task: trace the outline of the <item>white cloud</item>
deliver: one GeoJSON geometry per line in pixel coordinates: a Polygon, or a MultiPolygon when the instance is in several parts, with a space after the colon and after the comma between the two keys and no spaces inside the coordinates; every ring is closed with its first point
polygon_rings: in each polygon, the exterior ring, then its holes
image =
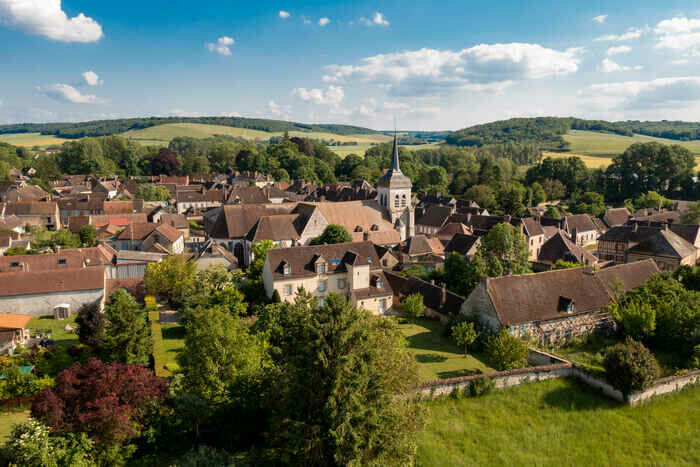
{"type": "Polygon", "coordinates": [[[620,54],[628,53],[632,50],[631,47],[624,45],[620,45],[622,46],[614,46],[607,49],[606,54],[608,56],[612,56],[620,54]]]}
{"type": "Polygon", "coordinates": [[[102,27],[94,20],[81,13],[70,19],[61,8],[61,0],[0,0],[0,22],[14,26],[29,33],[46,37],[56,41],[88,43],[97,41],[103,37],[102,27]]]}
{"type": "Polygon", "coordinates": [[[685,65],[689,63],[689,60],[687,59],[677,59],[679,60],[674,60],[670,62],[674,65],[685,65]]]}
{"type": "Polygon", "coordinates": [[[271,114],[277,116],[283,116],[288,117],[290,111],[292,106],[277,104],[275,101],[271,100],[268,103],[268,109],[271,114]]]}
{"type": "Polygon", "coordinates": [[[627,66],[621,65],[608,58],[604,58],[602,62],[598,65],[597,70],[606,73],[623,71],[638,70],[642,69],[642,65],[632,66],[627,66]]]}
{"type": "Polygon", "coordinates": [[[282,10],[278,12],[278,14],[280,18],[285,19],[289,18],[291,16],[289,12],[282,10]]]}
{"type": "Polygon", "coordinates": [[[321,17],[318,22],[319,26],[323,27],[329,24],[331,21],[330,19],[326,17],[321,17]]]}
{"type": "Polygon", "coordinates": [[[603,14],[605,15],[601,15],[593,17],[592,20],[593,21],[599,24],[601,24],[605,22],[608,16],[607,14],[603,14]]]}
{"type": "Polygon", "coordinates": [[[316,104],[333,105],[338,105],[344,100],[344,92],[342,87],[338,86],[330,85],[326,90],[314,88],[315,89],[295,88],[291,94],[297,96],[304,101],[309,101],[316,104]]]}
{"type": "Polygon", "coordinates": [[[481,91],[500,91],[519,80],[540,79],[577,72],[582,49],[577,48],[560,51],[546,48],[537,44],[511,43],[507,44],[482,44],[459,51],[428,49],[382,54],[364,58],[359,65],[331,65],[326,67],[329,73],[322,78],[327,82],[341,82],[351,80],[369,83],[388,89],[395,95],[411,95],[416,96],[437,94],[444,90],[459,88],[481,91]]]}
{"type": "Polygon", "coordinates": [[[99,78],[98,74],[92,71],[87,71],[83,73],[82,72],[82,76],[85,84],[89,86],[96,86],[101,85],[105,82],[99,78]]]}
{"type": "Polygon", "coordinates": [[[234,39],[227,36],[223,36],[218,38],[216,43],[206,43],[205,45],[208,50],[213,53],[217,53],[224,56],[231,56],[230,46],[234,44],[234,39]]]}
{"type": "Polygon", "coordinates": [[[579,96],[603,109],[607,109],[615,107],[629,109],[666,108],[676,108],[694,102],[700,101],[700,77],[682,77],[678,78],[661,78],[648,81],[631,81],[611,83],[595,84],[584,90],[579,92],[579,96]]]}
{"type": "Polygon", "coordinates": [[[237,112],[220,112],[220,116],[227,117],[241,117],[241,114],[237,112]]]}
{"type": "Polygon", "coordinates": [[[72,86],[58,83],[39,88],[40,91],[50,98],[58,101],[85,104],[100,104],[104,102],[94,95],[83,94],[72,86]]]}
{"type": "Polygon", "coordinates": [[[700,57],[700,19],[691,19],[684,17],[678,17],[670,19],[664,20],[658,23],[654,31],[657,36],[657,41],[656,48],[664,48],[682,52],[688,56],[700,57]]]}
{"type": "Polygon", "coordinates": [[[310,24],[312,23],[311,19],[308,18],[302,15],[302,17],[301,17],[304,24],[310,24]]]}
{"type": "Polygon", "coordinates": [[[601,36],[594,39],[596,41],[626,41],[640,38],[645,33],[649,32],[649,28],[645,26],[644,28],[636,28],[632,27],[628,29],[625,33],[617,35],[611,34],[601,36]]]}
{"type": "Polygon", "coordinates": [[[383,26],[389,26],[390,24],[384,15],[380,12],[375,12],[372,18],[370,19],[363,17],[360,18],[360,22],[368,26],[372,26],[376,25],[383,26]]]}

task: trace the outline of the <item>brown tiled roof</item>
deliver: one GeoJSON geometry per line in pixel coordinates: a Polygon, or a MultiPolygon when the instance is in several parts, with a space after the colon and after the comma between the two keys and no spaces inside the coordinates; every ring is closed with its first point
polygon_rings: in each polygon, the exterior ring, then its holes
{"type": "Polygon", "coordinates": [[[563,231],[558,231],[555,235],[550,238],[542,245],[538,257],[538,261],[553,264],[560,259],[562,260],[580,263],[593,264],[597,263],[597,258],[587,250],[572,242],[566,236],[563,231]]]}
{"type": "Polygon", "coordinates": [[[54,270],[0,273],[0,297],[66,292],[104,289],[105,281],[105,267],[95,267],[93,268],[78,268],[54,270]]]}
{"type": "Polygon", "coordinates": [[[530,237],[539,235],[543,235],[546,233],[542,227],[534,218],[530,217],[526,217],[521,219],[525,229],[525,234],[530,237]]]}
{"type": "Polygon", "coordinates": [[[117,238],[120,240],[128,240],[132,239],[137,240],[143,240],[154,231],[159,224],[151,223],[132,223],[120,233],[117,238]]]}
{"type": "Polygon", "coordinates": [[[22,225],[22,219],[14,215],[9,215],[0,220],[0,228],[4,228],[13,229],[17,227],[22,225]]]}
{"type": "Polygon", "coordinates": [[[433,254],[440,255],[444,254],[444,247],[437,237],[428,237],[422,234],[418,234],[408,239],[406,243],[405,252],[410,256],[415,256],[429,254],[433,254]]]}
{"type": "Polygon", "coordinates": [[[80,197],[82,198],[62,198],[57,201],[59,209],[62,211],[103,211],[105,202],[105,198],[91,196],[90,198],[80,197]]]}
{"type": "Polygon", "coordinates": [[[56,214],[57,206],[55,202],[22,201],[17,202],[7,202],[6,204],[5,215],[29,216],[32,215],[52,215],[56,214]]]}
{"type": "Polygon", "coordinates": [[[31,315],[17,314],[12,314],[0,313],[0,330],[11,329],[24,329],[33,317],[31,315]]]}
{"type": "Polygon", "coordinates": [[[249,186],[247,187],[234,187],[229,194],[227,199],[227,203],[234,204],[243,203],[241,204],[264,203],[269,203],[271,198],[285,198],[287,195],[278,188],[267,186],[261,188],[256,186],[249,186]]]}
{"type": "Polygon", "coordinates": [[[606,210],[603,217],[603,220],[608,227],[613,227],[623,225],[627,223],[631,216],[630,211],[626,208],[612,208],[606,210]]]}
{"type": "Polygon", "coordinates": [[[695,255],[696,251],[695,247],[680,236],[669,230],[660,230],[628,250],[628,253],[641,254],[641,255],[671,257],[682,259],[690,256],[695,255]]]}
{"type": "Polygon", "coordinates": [[[470,229],[465,225],[460,223],[456,223],[452,222],[447,224],[438,232],[437,236],[441,239],[450,241],[449,240],[453,238],[455,234],[460,234],[467,235],[471,234],[470,229]]]}
{"type": "Polygon", "coordinates": [[[565,221],[569,232],[571,232],[575,229],[579,233],[590,231],[598,231],[595,225],[588,214],[576,214],[578,215],[565,216],[565,221]]]}
{"type": "Polygon", "coordinates": [[[142,301],[145,294],[145,285],[143,277],[137,278],[110,278],[106,279],[105,290],[105,297],[109,297],[115,291],[119,289],[123,289],[130,293],[137,301],[142,301]]]}
{"type": "Polygon", "coordinates": [[[204,202],[208,201],[204,193],[197,191],[176,191],[176,200],[178,203],[189,202],[204,202]]]}
{"type": "Polygon", "coordinates": [[[13,272],[21,270],[28,271],[35,271],[78,268],[88,266],[102,265],[107,264],[111,261],[111,257],[103,250],[98,247],[93,248],[75,249],[69,249],[63,250],[58,253],[31,255],[5,256],[0,256],[0,272],[13,272]],[[19,266],[12,265],[19,262],[19,266]]]}
{"type": "Polygon", "coordinates": [[[393,245],[397,244],[401,241],[399,232],[394,229],[393,230],[361,232],[349,232],[354,243],[366,240],[378,245],[393,245]]]}
{"type": "Polygon", "coordinates": [[[78,233],[83,226],[90,224],[99,227],[110,223],[124,227],[131,223],[140,224],[147,222],[147,213],[134,213],[132,214],[125,214],[108,216],[104,215],[78,216],[73,216],[69,217],[69,230],[74,233],[78,233]]]}
{"type": "Polygon", "coordinates": [[[450,207],[438,205],[430,205],[427,206],[423,215],[415,221],[416,225],[424,225],[434,227],[443,227],[452,213],[452,209],[450,207]]]}
{"type": "Polygon", "coordinates": [[[182,233],[174,227],[168,224],[157,224],[154,230],[162,235],[172,243],[173,243],[183,236],[183,233],[182,233]]]}
{"type": "Polygon", "coordinates": [[[300,214],[279,214],[281,215],[265,216],[261,217],[248,234],[246,238],[252,242],[255,243],[265,240],[279,241],[284,240],[298,240],[301,234],[297,231],[296,224],[300,214]]]}
{"type": "Polygon", "coordinates": [[[133,201],[104,201],[103,208],[104,214],[106,215],[129,214],[133,213],[133,201]]]}
{"type": "Polygon", "coordinates": [[[480,242],[480,238],[478,236],[466,234],[455,234],[445,247],[445,252],[453,252],[458,253],[462,255],[467,255],[480,242]]]}
{"type": "Polygon", "coordinates": [[[165,213],[160,216],[159,223],[167,224],[179,229],[184,229],[189,227],[189,222],[184,214],[179,214],[165,213]]]}
{"type": "Polygon", "coordinates": [[[423,297],[424,304],[431,309],[450,314],[458,313],[465,299],[462,297],[449,291],[445,291],[445,303],[442,305],[442,297],[443,291],[441,286],[435,285],[414,277],[404,277],[398,274],[388,271],[384,271],[384,275],[388,279],[395,296],[400,299],[408,295],[416,293],[420,293],[423,297]]]}
{"type": "Polygon", "coordinates": [[[17,191],[21,199],[41,199],[47,197],[48,193],[38,186],[34,185],[26,185],[17,187],[17,191]]]}
{"type": "Polygon", "coordinates": [[[615,278],[620,278],[624,291],[642,284],[659,271],[654,262],[649,260],[641,262],[619,265],[593,273],[591,267],[583,267],[532,274],[506,276],[486,279],[487,290],[499,320],[504,325],[515,325],[527,322],[563,318],[569,315],[560,308],[560,298],[574,301],[574,314],[598,311],[611,303],[610,288],[615,278]]]}
{"type": "Polygon", "coordinates": [[[371,269],[381,269],[374,245],[370,242],[358,242],[327,245],[295,247],[280,249],[272,249],[267,251],[267,260],[270,264],[275,279],[282,279],[316,275],[314,264],[321,257],[325,259],[327,271],[331,273],[337,270],[344,271],[345,264],[360,265],[369,265],[371,269]],[[291,274],[284,275],[282,267],[283,263],[289,264],[291,268],[291,274]]]}
{"type": "Polygon", "coordinates": [[[280,214],[289,214],[297,204],[291,203],[286,204],[272,204],[240,205],[226,205],[217,209],[218,215],[213,223],[206,223],[205,226],[208,234],[214,238],[244,238],[258,221],[261,217],[266,216],[280,214]]]}
{"type": "Polygon", "coordinates": [[[344,226],[348,232],[354,232],[359,225],[364,233],[372,231],[373,226],[377,226],[375,231],[381,231],[394,230],[393,224],[384,218],[384,212],[375,200],[364,200],[362,201],[307,203],[300,203],[298,207],[309,206],[314,206],[319,209],[324,218],[331,224],[338,224],[344,226]]]}

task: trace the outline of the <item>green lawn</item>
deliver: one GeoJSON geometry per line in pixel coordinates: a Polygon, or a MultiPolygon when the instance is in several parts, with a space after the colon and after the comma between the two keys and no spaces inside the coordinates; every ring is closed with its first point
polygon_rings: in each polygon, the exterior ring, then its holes
{"type": "Polygon", "coordinates": [[[50,316],[35,317],[29,322],[28,327],[32,332],[33,336],[35,331],[46,333],[46,332],[51,331],[51,337],[58,346],[67,346],[65,347],[79,343],[78,336],[73,332],[64,331],[66,324],[70,324],[74,329],[76,328],[75,321],[77,314],[74,313],[69,319],[63,320],[58,320],[54,319],[50,316]]]}
{"type": "Polygon", "coordinates": [[[655,399],[634,408],[615,403],[575,380],[558,379],[507,388],[480,398],[455,400],[447,398],[425,403],[429,413],[427,427],[419,437],[417,462],[418,466],[459,466],[463,465],[496,466],[555,466],[700,465],[700,387],[695,386],[675,394],[655,399]]]}
{"type": "Polygon", "coordinates": [[[162,357],[166,365],[170,365],[177,364],[177,354],[184,348],[185,328],[180,324],[162,324],[161,328],[163,339],[164,354],[162,357]]]}
{"type": "Polygon", "coordinates": [[[7,411],[3,410],[0,411],[0,444],[4,442],[11,431],[14,425],[26,421],[29,417],[29,410],[25,409],[12,409],[7,411]]]}
{"type": "Polygon", "coordinates": [[[443,336],[443,327],[437,320],[421,319],[414,323],[399,325],[407,339],[409,351],[414,355],[419,364],[421,381],[427,381],[468,375],[479,369],[484,373],[496,371],[486,365],[482,356],[470,354],[465,356],[464,352],[453,343],[450,338],[443,336]]]}
{"type": "Polygon", "coordinates": [[[633,143],[657,142],[665,144],[679,144],[686,147],[696,155],[700,154],[700,141],[681,141],[642,135],[635,135],[631,137],[613,134],[578,130],[570,130],[563,138],[571,144],[570,149],[572,153],[577,153],[587,155],[595,155],[610,156],[619,154],[623,152],[633,143]]]}
{"type": "Polygon", "coordinates": [[[53,145],[59,145],[70,140],[62,138],[59,138],[53,135],[43,135],[39,133],[17,133],[15,134],[4,134],[0,135],[0,141],[8,143],[16,146],[31,147],[37,146],[42,147],[53,145]]]}

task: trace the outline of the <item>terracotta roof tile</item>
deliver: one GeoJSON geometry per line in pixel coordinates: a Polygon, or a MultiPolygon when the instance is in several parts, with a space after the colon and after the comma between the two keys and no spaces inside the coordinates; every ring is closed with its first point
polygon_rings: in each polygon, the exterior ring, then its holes
{"type": "Polygon", "coordinates": [[[104,289],[105,281],[105,267],[100,267],[89,268],[79,268],[56,270],[0,273],[0,297],[66,292],[104,289]]]}

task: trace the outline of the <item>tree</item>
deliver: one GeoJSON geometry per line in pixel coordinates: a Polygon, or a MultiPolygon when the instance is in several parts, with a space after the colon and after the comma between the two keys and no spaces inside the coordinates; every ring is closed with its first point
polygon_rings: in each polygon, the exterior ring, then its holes
{"type": "Polygon", "coordinates": [[[641,195],[634,200],[634,206],[635,210],[647,208],[657,208],[668,207],[672,205],[672,202],[657,192],[653,190],[641,195]]]}
{"type": "Polygon", "coordinates": [[[77,331],[79,339],[81,343],[96,349],[100,349],[104,345],[105,318],[99,303],[89,303],[81,306],[76,317],[76,323],[78,327],[77,331]]]}
{"type": "Polygon", "coordinates": [[[474,185],[467,190],[464,195],[466,199],[473,200],[481,207],[487,209],[493,208],[496,204],[496,198],[494,190],[489,185],[474,185]]]}
{"type": "Polygon", "coordinates": [[[690,204],[686,212],[683,213],[681,217],[681,224],[700,224],[700,201],[690,204]]]}
{"type": "Polygon", "coordinates": [[[234,317],[242,316],[246,313],[248,305],[243,294],[239,289],[242,282],[242,274],[239,270],[235,272],[227,270],[223,265],[215,265],[198,272],[193,291],[186,298],[185,308],[188,313],[197,312],[207,308],[214,308],[229,314],[234,317]]]}
{"type": "Polygon", "coordinates": [[[229,401],[229,390],[242,378],[252,378],[260,371],[263,358],[262,344],[256,336],[251,335],[239,319],[210,309],[194,316],[188,324],[185,342],[185,349],[179,357],[183,380],[182,384],[186,391],[197,396],[214,405],[229,401]]]}
{"type": "Polygon", "coordinates": [[[553,270],[557,270],[568,269],[578,267],[585,265],[585,263],[576,263],[559,259],[554,263],[553,270]]]}
{"type": "Polygon", "coordinates": [[[9,461],[11,465],[19,465],[29,467],[89,466],[95,463],[91,452],[94,444],[84,432],[77,435],[69,434],[65,436],[51,435],[49,427],[33,418],[26,422],[14,426],[4,447],[4,454],[9,457],[4,460],[9,461]]]}
{"type": "Polygon", "coordinates": [[[415,437],[422,424],[421,407],[408,401],[409,396],[418,383],[416,363],[405,348],[405,339],[394,321],[381,318],[353,306],[340,294],[330,294],[321,309],[317,309],[313,297],[301,292],[294,303],[267,305],[256,325],[267,336],[274,365],[285,370],[275,381],[273,407],[276,423],[270,430],[279,460],[293,458],[297,463],[309,465],[379,465],[410,464],[416,449],[415,437]]]}
{"type": "Polygon", "coordinates": [[[193,261],[189,261],[184,255],[179,255],[175,256],[171,256],[158,263],[151,263],[147,265],[144,275],[144,280],[147,293],[151,295],[161,294],[166,296],[172,306],[179,307],[185,302],[186,297],[190,295],[194,289],[196,277],[196,265],[193,261]]]}
{"type": "Polygon", "coordinates": [[[614,304],[610,306],[610,311],[613,318],[621,327],[625,335],[637,340],[644,340],[650,338],[653,334],[656,327],[656,311],[652,308],[650,304],[639,299],[614,304]]]}
{"type": "Polygon", "coordinates": [[[136,194],[135,195],[137,199],[142,199],[146,201],[166,201],[170,199],[171,195],[169,191],[165,186],[161,185],[145,184],[140,185],[136,194]]]}
{"type": "Polygon", "coordinates": [[[545,179],[540,183],[545,192],[547,197],[547,201],[553,201],[562,199],[566,193],[566,189],[564,185],[559,180],[545,179]]]}
{"type": "Polygon", "coordinates": [[[634,391],[640,391],[649,387],[660,376],[660,368],[656,359],[650,351],[641,343],[628,338],[625,343],[621,343],[607,349],[603,363],[606,373],[606,378],[612,386],[621,391],[626,398],[634,391]]]}
{"type": "Polygon", "coordinates": [[[343,226],[336,224],[328,224],[325,228],[321,235],[312,239],[310,243],[312,245],[334,244],[351,242],[352,240],[351,236],[343,226]]]}
{"type": "Polygon", "coordinates": [[[253,260],[249,268],[248,277],[254,280],[261,280],[264,265],[266,258],[266,254],[267,250],[277,248],[276,244],[270,240],[264,240],[253,245],[252,251],[253,255],[253,260]]]}
{"type": "Polygon", "coordinates": [[[97,234],[95,227],[91,224],[87,224],[80,229],[79,233],[80,241],[84,247],[90,247],[94,246],[97,234]]]}
{"type": "Polygon", "coordinates": [[[515,181],[511,181],[502,186],[497,195],[498,202],[502,210],[507,214],[514,216],[520,216],[525,208],[525,202],[526,190],[523,185],[515,181]]]}
{"type": "Polygon", "coordinates": [[[556,206],[552,205],[547,205],[544,215],[545,218],[559,219],[563,218],[560,211],[556,206]]]}
{"type": "Polygon", "coordinates": [[[49,426],[55,433],[86,433],[95,443],[95,454],[109,465],[116,463],[120,464],[134,452],[135,447],[123,444],[139,436],[149,415],[155,406],[162,403],[167,394],[168,386],[166,380],[155,376],[152,370],[139,366],[116,363],[106,364],[96,359],[92,358],[84,364],[77,363],[57,376],[54,387],[44,389],[37,396],[32,404],[31,411],[32,416],[49,426]]]}
{"type": "Polygon", "coordinates": [[[168,176],[177,175],[180,173],[180,163],[176,153],[166,148],[161,148],[152,162],[152,175],[159,175],[163,174],[168,176]]]}
{"type": "Polygon", "coordinates": [[[472,345],[479,335],[476,330],[473,322],[462,321],[453,326],[451,330],[453,338],[458,346],[463,346],[465,354],[467,354],[469,346],[472,345]]]}
{"type": "Polygon", "coordinates": [[[409,319],[414,320],[424,315],[425,307],[423,300],[423,296],[419,293],[415,293],[405,297],[402,301],[401,306],[401,312],[403,316],[409,319]]]}
{"type": "Polygon", "coordinates": [[[532,205],[535,206],[539,205],[547,200],[547,194],[541,184],[535,181],[531,186],[532,194],[532,205]]]}
{"type": "Polygon", "coordinates": [[[123,289],[118,289],[110,295],[109,300],[105,307],[106,311],[106,320],[104,344],[105,353],[109,361],[131,364],[141,364],[147,362],[152,349],[152,344],[145,313],[132,296],[123,289]]]}
{"type": "Polygon", "coordinates": [[[502,371],[521,367],[526,364],[527,356],[527,346],[525,342],[513,336],[503,327],[498,334],[490,337],[486,340],[485,351],[488,359],[491,365],[495,368],[502,371]]]}
{"type": "Polygon", "coordinates": [[[582,194],[577,192],[572,195],[570,205],[571,211],[575,214],[587,213],[594,217],[600,217],[605,211],[605,202],[603,196],[598,193],[592,192],[586,192],[582,194]]]}
{"type": "Polygon", "coordinates": [[[514,227],[507,223],[501,223],[492,228],[483,239],[475,260],[477,266],[484,268],[484,273],[491,277],[510,274],[522,274],[530,272],[528,257],[529,253],[528,246],[525,237],[514,227]]]}

